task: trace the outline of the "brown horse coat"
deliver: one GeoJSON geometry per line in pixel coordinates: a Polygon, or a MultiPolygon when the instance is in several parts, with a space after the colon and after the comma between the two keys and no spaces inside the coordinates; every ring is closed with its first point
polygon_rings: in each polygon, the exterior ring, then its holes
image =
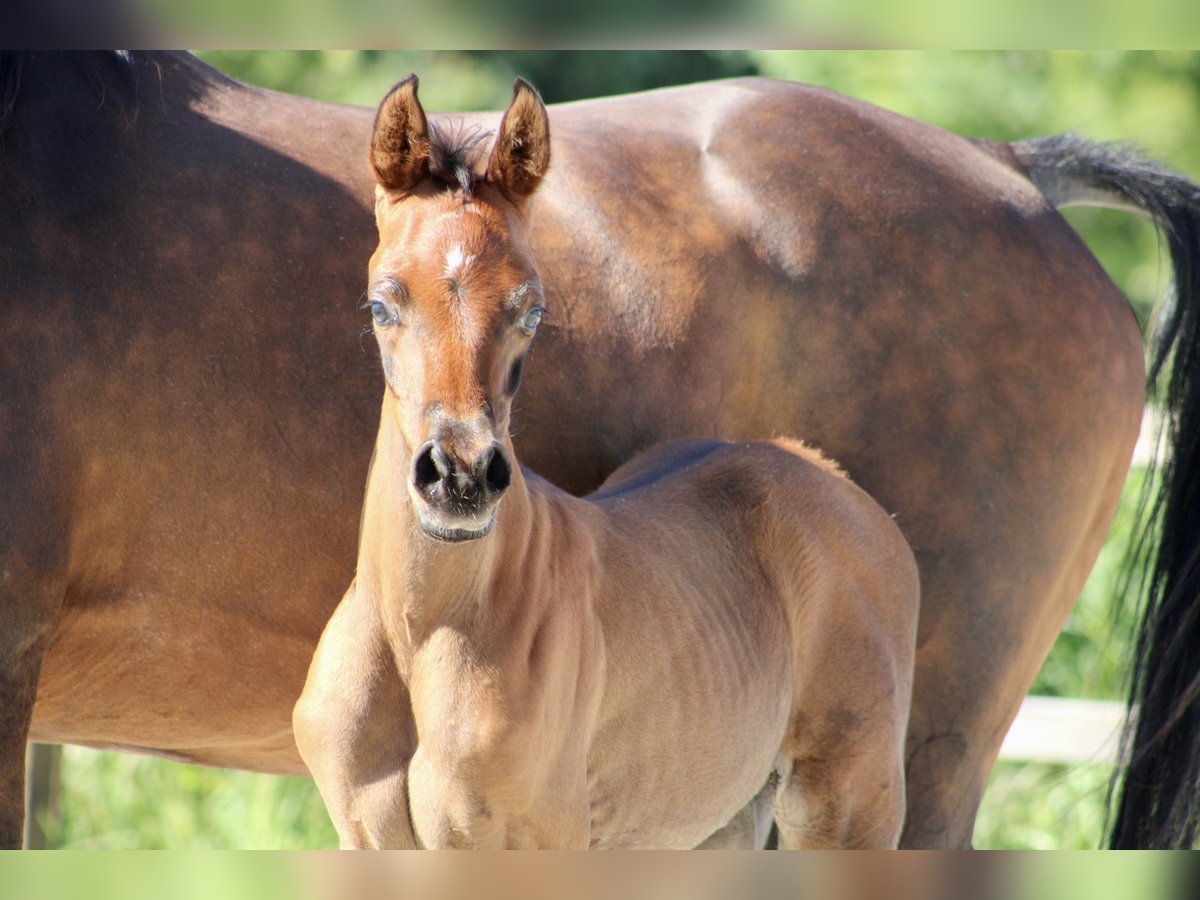
{"type": "Polygon", "coordinates": [[[705,842],[752,846],[767,833],[757,820],[771,803],[784,847],[895,847],[904,817],[904,746],[919,598],[916,564],[899,530],[883,510],[820,456],[796,443],[677,443],[652,450],[617,470],[596,494],[581,500],[512,468],[509,410],[545,302],[528,242],[529,202],[550,163],[547,115],[534,90],[519,81],[486,168],[473,171],[443,136],[430,136],[413,77],[399,84],[381,103],[372,146],[380,237],[368,290],[387,386],[362,520],[357,575],[322,636],[294,720],[297,743],[347,847],[691,848],[705,842]]]}
{"type": "Polygon", "coordinates": [[[367,502],[359,572],[323,634],[296,716],[296,735],[345,847],[438,847],[684,848],[698,845],[761,846],[773,808],[783,847],[889,847],[898,842],[904,809],[903,751],[918,603],[917,573],[911,553],[889,517],[849,481],[790,442],[670,445],[618,471],[597,494],[582,501],[519,473],[501,502],[492,534],[465,544],[437,544],[416,529],[402,507],[409,459],[393,459],[380,441],[367,502]]]}
{"type": "MultiPolygon", "coordinates": [[[[907,846],[964,845],[999,741],[1094,562],[1127,468],[1142,406],[1142,352],[1133,315],[1090,253],[1027,177],[1009,146],[977,143],[822,90],[768,80],[740,80],[553,107],[555,165],[540,189],[532,239],[552,313],[543,326],[514,415],[520,458],[563,489],[584,493],[651,442],[687,437],[741,439],[798,433],[827,451],[895,517],[915,551],[923,582],[908,760],[907,846]]],[[[0,652],[0,846],[20,842],[25,738],[134,749],[210,764],[301,774],[289,717],[318,637],[354,567],[356,526],[377,418],[378,365],[360,342],[361,261],[374,245],[371,175],[363,163],[372,113],[269,93],[230,82],[186,55],[29,55],[3,59],[4,96],[13,98],[0,150],[0,652]],[[135,109],[128,74],[139,76],[142,99],[135,109]]],[[[494,128],[494,114],[463,117],[494,128]]]]}

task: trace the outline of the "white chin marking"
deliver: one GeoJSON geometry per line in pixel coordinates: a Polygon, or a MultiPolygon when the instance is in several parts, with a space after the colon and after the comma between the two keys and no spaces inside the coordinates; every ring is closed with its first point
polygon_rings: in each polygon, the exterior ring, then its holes
{"type": "Polygon", "coordinates": [[[495,518],[495,508],[493,508],[483,520],[475,519],[454,518],[440,519],[425,512],[418,513],[418,525],[425,535],[435,540],[448,543],[455,543],[469,541],[484,537],[492,529],[495,518]]]}

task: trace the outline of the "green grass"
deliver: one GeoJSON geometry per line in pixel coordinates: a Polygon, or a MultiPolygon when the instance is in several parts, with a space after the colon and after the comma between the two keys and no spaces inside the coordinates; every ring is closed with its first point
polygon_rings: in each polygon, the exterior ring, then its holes
{"type": "Polygon", "coordinates": [[[338,841],[313,783],[308,780],[192,766],[153,758],[69,747],[63,749],[59,821],[43,822],[49,846],[68,849],[261,849],[284,850],[333,848],[338,841]]]}
{"type": "Polygon", "coordinates": [[[1104,831],[1105,797],[1111,768],[1100,765],[1065,766],[1028,763],[1001,762],[993,769],[976,824],[974,844],[979,849],[1040,850],[1094,849],[1101,845],[1104,831]]]}

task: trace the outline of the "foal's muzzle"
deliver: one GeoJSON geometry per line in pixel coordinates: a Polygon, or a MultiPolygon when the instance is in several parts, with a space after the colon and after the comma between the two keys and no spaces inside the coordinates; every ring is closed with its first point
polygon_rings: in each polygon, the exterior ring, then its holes
{"type": "Polygon", "coordinates": [[[466,460],[450,445],[436,438],[419,447],[413,459],[412,486],[423,504],[418,504],[418,522],[427,535],[443,541],[462,541],[481,537],[489,531],[494,519],[496,503],[511,482],[512,468],[508,453],[501,443],[493,441],[479,452],[470,454],[466,460]]]}

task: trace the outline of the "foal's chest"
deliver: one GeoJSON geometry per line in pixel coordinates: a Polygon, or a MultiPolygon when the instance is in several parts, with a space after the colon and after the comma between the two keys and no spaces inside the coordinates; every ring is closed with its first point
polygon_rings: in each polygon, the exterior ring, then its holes
{"type": "Polygon", "coordinates": [[[525,660],[507,657],[485,662],[459,634],[440,635],[415,657],[409,688],[418,729],[418,745],[408,769],[409,808],[417,837],[425,847],[517,848],[522,847],[586,847],[588,831],[586,792],[587,703],[581,705],[571,688],[580,680],[555,671],[549,677],[533,678],[525,660]]]}

